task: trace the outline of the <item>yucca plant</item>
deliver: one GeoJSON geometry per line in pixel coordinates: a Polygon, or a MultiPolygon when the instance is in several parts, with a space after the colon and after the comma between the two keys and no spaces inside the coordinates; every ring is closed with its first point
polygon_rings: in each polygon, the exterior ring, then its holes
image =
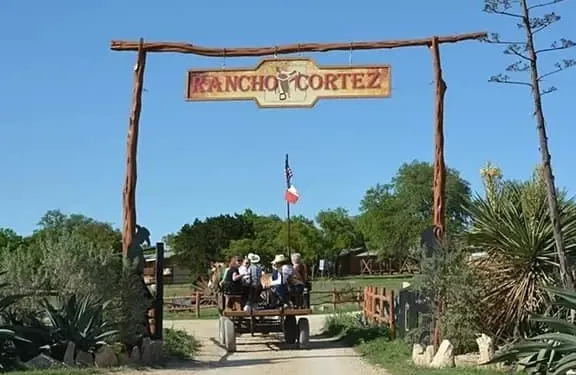
{"type": "MultiPolygon", "coordinates": [[[[471,226],[468,233],[468,242],[475,251],[485,251],[488,256],[477,262],[478,268],[484,276],[485,284],[483,300],[486,328],[491,334],[507,339],[524,337],[531,332],[532,326],[529,321],[530,314],[543,312],[549,299],[543,288],[558,286],[558,264],[552,225],[548,212],[546,190],[536,175],[532,181],[524,182],[501,182],[488,184],[486,197],[477,197],[468,209],[471,219],[471,226]]],[[[573,200],[560,197],[560,207],[561,223],[570,264],[574,259],[576,252],[576,205],[573,200]]]]}
{"type": "MultiPolygon", "coordinates": [[[[546,332],[513,345],[508,346],[499,351],[489,363],[509,362],[516,361],[519,369],[534,375],[563,375],[572,370],[576,370],[576,326],[565,319],[547,316],[534,315],[531,319],[534,323],[541,324],[546,327],[546,332]]],[[[545,290],[555,298],[554,306],[561,309],[576,310],[576,291],[550,288],[545,290]]]]}
{"type": "Polygon", "coordinates": [[[86,352],[93,352],[100,346],[104,344],[106,339],[118,333],[118,332],[110,321],[105,318],[104,313],[110,302],[104,302],[90,295],[78,297],[73,295],[65,299],[61,299],[56,307],[50,300],[45,299],[43,305],[52,328],[57,342],[62,345],[70,341],[74,343],[77,349],[86,352]]]}

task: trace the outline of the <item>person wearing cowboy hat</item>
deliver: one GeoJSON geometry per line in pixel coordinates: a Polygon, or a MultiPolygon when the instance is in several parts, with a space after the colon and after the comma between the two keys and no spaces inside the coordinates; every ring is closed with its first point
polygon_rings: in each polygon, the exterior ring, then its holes
{"type": "Polygon", "coordinates": [[[260,258],[257,254],[253,253],[249,253],[246,258],[249,262],[246,273],[244,277],[244,281],[247,288],[247,293],[248,297],[247,302],[244,308],[246,312],[249,311],[253,305],[257,303],[261,292],[261,282],[262,270],[259,264],[260,258]]]}
{"type": "Polygon", "coordinates": [[[273,272],[271,285],[276,295],[279,299],[281,303],[283,303],[286,308],[289,304],[289,291],[288,282],[293,273],[293,269],[288,259],[282,254],[277,254],[272,262],[272,268],[276,271],[273,272]]]}

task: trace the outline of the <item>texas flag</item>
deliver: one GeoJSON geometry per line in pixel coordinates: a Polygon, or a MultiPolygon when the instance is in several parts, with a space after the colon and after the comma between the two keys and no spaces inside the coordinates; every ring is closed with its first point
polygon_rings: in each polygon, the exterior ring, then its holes
{"type": "Polygon", "coordinates": [[[293,186],[291,182],[293,175],[293,173],[289,165],[288,156],[289,155],[286,155],[285,166],[285,171],[284,169],[286,179],[287,189],[285,193],[285,200],[291,204],[295,204],[298,200],[299,198],[299,194],[295,187],[293,186]]]}
{"type": "Polygon", "coordinates": [[[292,185],[290,185],[290,187],[286,190],[285,197],[286,201],[287,201],[292,204],[294,204],[298,201],[299,197],[299,194],[296,188],[292,185]]]}

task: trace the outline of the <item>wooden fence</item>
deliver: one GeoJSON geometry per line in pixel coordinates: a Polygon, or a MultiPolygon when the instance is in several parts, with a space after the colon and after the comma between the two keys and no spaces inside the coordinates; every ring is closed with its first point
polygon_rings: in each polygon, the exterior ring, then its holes
{"type": "MultiPolygon", "coordinates": [[[[396,337],[396,300],[394,290],[373,286],[368,286],[363,288],[338,290],[334,289],[327,291],[310,291],[311,306],[331,306],[334,312],[339,305],[348,304],[356,304],[361,311],[368,322],[386,325],[390,328],[392,338],[396,337]]],[[[165,306],[168,312],[195,312],[196,317],[201,317],[203,309],[214,309],[217,305],[216,300],[214,295],[205,295],[199,291],[190,296],[165,297],[165,306]]],[[[403,315],[407,312],[398,311],[399,315],[403,315]]],[[[401,321],[405,318],[400,317],[401,321]]],[[[398,307],[402,310],[402,306],[398,307]]]]}
{"type": "MultiPolygon", "coordinates": [[[[335,288],[329,291],[316,291],[314,290],[310,292],[311,306],[332,306],[332,311],[336,311],[338,306],[346,304],[350,305],[354,304],[358,306],[358,310],[362,310],[363,300],[364,294],[362,288],[352,289],[347,289],[337,290],[335,288]]],[[[213,295],[206,295],[201,292],[196,292],[190,296],[164,297],[164,305],[167,311],[176,313],[181,312],[195,312],[196,317],[201,317],[203,309],[214,309],[217,305],[216,297],[213,295]]]]}
{"type": "Polygon", "coordinates": [[[392,339],[394,339],[396,335],[396,324],[395,319],[396,315],[395,310],[395,298],[393,290],[387,290],[386,288],[371,286],[364,287],[363,300],[363,316],[370,322],[376,324],[383,324],[389,326],[392,339]]]}

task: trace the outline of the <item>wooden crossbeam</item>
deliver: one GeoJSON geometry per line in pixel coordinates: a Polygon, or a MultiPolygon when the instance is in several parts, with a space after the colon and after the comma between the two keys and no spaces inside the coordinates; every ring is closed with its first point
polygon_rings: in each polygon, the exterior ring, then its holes
{"type": "MultiPolygon", "coordinates": [[[[469,40],[480,40],[487,37],[486,31],[445,36],[402,40],[349,42],[335,43],[304,43],[262,47],[216,48],[202,46],[180,42],[145,42],[140,47],[146,52],[195,54],[203,56],[220,57],[249,57],[312,52],[387,49],[422,46],[431,46],[435,38],[438,44],[453,43],[469,40]]],[[[109,48],[114,51],[138,51],[140,45],[139,41],[112,40],[109,48]]]]}

